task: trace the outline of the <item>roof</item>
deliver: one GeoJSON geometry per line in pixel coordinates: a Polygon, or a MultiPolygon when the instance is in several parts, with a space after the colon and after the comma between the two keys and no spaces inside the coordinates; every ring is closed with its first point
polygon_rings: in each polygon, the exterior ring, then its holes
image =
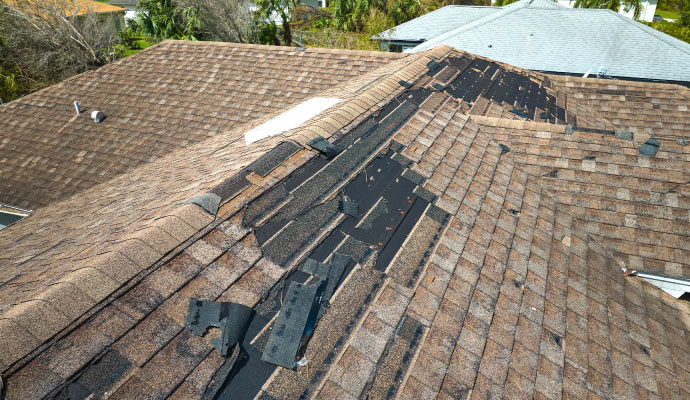
{"type": "Polygon", "coordinates": [[[420,42],[426,41],[459,27],[499,12],[504,9],[520,7],[551,9],[560,9],[565,8],[552,0],[529,0],[514,2],[503,7],[483,6],[448,5],[401,24],[381,33],[373,38],[391,41],[420,42]]]}
{"type": "MultiPolygon", "coordinates": [[[[89,0],[73,0],[73,8],[67,9],[65,11],[66,16],[75,15],[84,15],[90,12],[93,12],[98,14],[115,13],[124,13],[127,9],[113,5],[97,1],[89,0]]],[[[13,5],[16,0],[5,0],[8,4],[13,5]]]]}
{"type": "Polygon", "coordinates": [[[535,7],[523,0],[484,17],[460,25],[423,43],[409,52],[418,52],[442,44],[524,68],[541,71],[574,74],[596,74],[601,67],[606,67],[608,75],[613,77],[671,81],[690,82],[690,44],[684,42],[609,10],[557,7],[551,8],[535,7]],[[621,47],[621,43],[635,44],[621,47]]]}
{"type": "Polygon", "coordinates": [[[464,6],[448,5],[401,24],[380,34],[374,36],[375,39],[379,39],[393,41],[422,42],[433,38],[449,31],[457,27],[494,13],[501,10],[501,7],[476,6],[464,6]]]}
{"type": "Polygon", "coordinates": [[[93,71],[29,95],[0,107],[0,201],[17,206],[34,209],[70,196],[178,149],[184,148],[242,124],[262,118],[306,99],[317,93],[402,56],[380,52],[344,52],[337,50],[308,49],[303,52],[294,48],[203,42],[166,41],[93,71]],[[97,124],[89,117],[93,109],[105,112],[106,120],[97,124]],[[76,116],[73,101],[79,102],[83,114],[76,116]]]}
{"type": "MultiPolygon", "coordinates": [[[[244,126],[166,155],[64,201],[44,207],[0,233],[0,247],[8,257],[2,261],[0,367],[8,399],[56,397],[161,398],[239,397],[269,399],[322,398],[382,398],[547,397],[689,397],[690,306],[635,276],[625,276],[619,266],[685,278],[690,276],[688,261],[690,147],[660,136],[657,142],[643,132],[624,132],[606,117],[624,113],[592,108],[580,94],[588,81],[561,80],[442,47],[402,58],[317,95],[343,100],[299,127],[247,146],[237,133],[249,130],[244,126]],[[203,301],[232,303],[223,311],[203,301]],[[274,365],[286,361],[300,361],[292,369],[274,365]]],[[[617,89],[664,93],[680,105],[688,90],[678,86],[638,82],[617,89]]],[[[647,126],[666,123],[667,113],[648,111],[647,126]]]]}

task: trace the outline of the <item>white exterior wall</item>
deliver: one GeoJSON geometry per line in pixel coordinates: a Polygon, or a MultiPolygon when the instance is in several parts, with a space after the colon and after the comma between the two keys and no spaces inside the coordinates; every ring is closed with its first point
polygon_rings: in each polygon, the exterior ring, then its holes
{"type": "MultiPolygon", "coordinates": [[[[642,0],[642,10],[640,14],[640,20],[650,22],[652,23],[655,12],[657,5],[657,0],[642,0]]],[[[568,0],[558,0],[558,4],[564,6],[568,7],[572,7],[573,1],[572,3],[568,0]]],[[[633,11],[626,12],[620,8],[619,13],[633,19],[633,11]]]]}

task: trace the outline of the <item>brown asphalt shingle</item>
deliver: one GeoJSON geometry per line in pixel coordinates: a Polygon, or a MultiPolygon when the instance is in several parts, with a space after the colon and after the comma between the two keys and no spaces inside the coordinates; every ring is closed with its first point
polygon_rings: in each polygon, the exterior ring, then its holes
{"type": "Polygon", "coordinates": [[[19,207],[35,209],[65,198],[167,154],[283,110],[316,94],[353,79],[402,56],[396,53],[318,49],[297,50],[293,48],[206,42],[166,41],[139,53],[35,93],[0,107],[0,201],[19,207]],[[102,110],[108,118],[98,125],[89,118],[92,110],[102,110]],[[76,117],[73,101],[78,101],[83,113],[76,117]]]}
{"type": "MultiPolygon", "coordinates": [[[[463,101],[454,87],[441,92],[426,92],[414,114],[368,157],[392,143],[399,160],[419,177],[420,187],[435,195],[384,272],[377,270],[375,257],[362,260],[336,292],[304,352],[309,364],[290,370],[279,367],[261,389],[265,398],[292,399],[304,394],[313,398],[483,398],[640,397],[683,398],[690,397],[690,306],[636,277],[625,277],[619,265],[688,278],[689,193],[690,150],[655,130],[662,143],[656,157],[639,156],[639,143],[614,138],[615,123],[607,110],[592,109],[542,76],[500,65],[501,70],[532,78],[564,107],[565,120],[539,121],[539,111],[525,118],[510,110],[519,105],[482,98],[463,101]],[[566,123],[574,125],[574,133],[566,134],[566,123]]],[[[287,138],[303,145],[320,132],[334,141],[356,128],[361,121],[432,86],[428,60],[452,63],[478,59],[441,46],[428,53],[407,57],[324,95],[339,93],[345,101],[300,128],[250,146],[226,140],[246,128],[211,138],[182,152],[173,153],[58,204],[41,209],[27,219],[0,232],[0,247],[7,250],[6,284],[1,289],[0,329],[8,335],[2,366],[8,398],[40,398],[64,393],[72,382],[89,383],[98,396],[113,398],[200,398],[223,361],[209,343],[217,330],[198,338],[184,328],[189,298],[236,302],[257,308],[337,224],[320,227],[298,257],[278,265],[258,236],[260,223],[245,223],[246,205],[289,177],[301,166],[319,162],[315,150],[301,149],[264,178],[250,173],[251,185],[234,198],[224,200],[215,218],[184,200],[207,190],[287,138]],[[47,225],[47,220],[61,209],[59,221],[76,214],[84,225],[47,225]],[[21,248],[10,247],[23,228],[34,233],[21,248]],[[181,168],[164,179],[151,176],[163,168],[181,168]],[[50,284],[56,280],[71,293],[59,297],[50,284]],[[80,304],[79,313],[62,311],[67,300],[80,304]],[[39,314],[52,322],[39,330],[33,321],[39,314]],[[92,379],[102,370],[110,372],[107,382],[92,379]],[[401,79],[415,84],[410,93],[397,83],[401,79]],[[53,312],[34,298],[43,299],[62,314],[53,312]]],[[[667,85],[649,84],[672,98],[685,89],[667,85]]],[[[652,113],[640,122],[651,127],[668,117],[652,113]]],[[[270,216],[292,201],[268,206],[270,216]]],[[[355,157],[352,147],[338,157],[355,157]]]]}

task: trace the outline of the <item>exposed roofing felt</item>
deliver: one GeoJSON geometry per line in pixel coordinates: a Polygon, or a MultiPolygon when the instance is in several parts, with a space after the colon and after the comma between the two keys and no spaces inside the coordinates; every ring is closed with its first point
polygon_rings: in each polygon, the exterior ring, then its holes
{"type": "Polygon", "coordinates": [[[17,206],[34,209],[67,197],[133,168],[237,126],[272,114],[401,56],[380,52],[344,52],[337,50],[308,49],[300,52],[294,48],[206,42],[168,41],[93,71],[24,97],[0,107],[0,201],[17,206]],[[94,109],[106,113],[106,120],[96,125],[89,116],[94,109]],[[78,101],[83,113],[76,117],[73,101],[78,101]]]}
{"type": "MultiPolygon", "coordinates": [[[[683,398],[690,396],[690,306],[634,276],[624,276],[619,266],[683,277],[689,277],[690,148],[664,138],[654,158],[638,154],[644,133],[634,132],[632,141],[618,138],[605,110],[593,111],[548,77],[442,47],[401,59],[319,96],[341,95],[343,102],[299,128],[245,147],[234,131],[170,154],[58,204],[48,206],[0,233],[0,248],[11,256],[2,262],[0,366],[8,399],[80,395],[110,398],[234,398],[287,399],[427,398],[636,397],[683,398]],[[238,303],[254,310],[244,338],[223,358],[213,347],[218,329],[198,337],[188,325],[189,299],[238,303]],[[303,335],[292,370],[261,360],[268,344],[280,343],[281,326],[289,324],[289,288],[315,284],[326,278],[311,304],[303,335]],[[207,192],[217,193],[222,202],[215,216],[185,200],[207,192]],[[329,159],[308,144],[320,137],[332,145],[329,159]],[[84,220],[81,226],[53,215],[59,211],[84,220]]],[[[684,88],[645,82],[644,90],[674,93],[684,88]]],[[[665,113],[649,113],[650,123],[666,120],[665,113]]],[[[293,303],[309,302],[313,289],[293,303]]]]}
{"type": "Polygon", "coordinates": [[[437,45],[442,44],[524,68],[542,71],[578,74],[597,73],[601,67],[606,67],[610,76],[643,79],[690,82],[690,44],[684,42],[609,10],[568,8],[562,7],[550,9],[530,6],[528,2],[522,1],[511,7],[506,7],[485,17],[461,25],[424,43],[409,51],[414,52],[423,51],[437,45]]]}

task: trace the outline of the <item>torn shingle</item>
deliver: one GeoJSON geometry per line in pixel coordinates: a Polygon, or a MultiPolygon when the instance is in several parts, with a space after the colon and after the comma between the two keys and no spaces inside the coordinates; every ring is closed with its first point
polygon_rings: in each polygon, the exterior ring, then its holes
{"type": "Polygon", "coordinates": [[[408,88],[412,87],[412,84],[409,83],[404,80],[400,80],[399,83],[402,86],[406,88],[408,88]]]}
{"type": "Polygon", "coordinates": [[[446,88],[446,86],[439,83],[434,83],[433,85],[432,83],[432,88],[438,91],[444,91],[446,88]]]}
{"type": "Polygon", "coordinates": [[[233,369],[239,358],[241,352],[239,344],[236,344],[230,357],[225,360],[221,366],[215,373],[206,388],[202,397],[203,400],[214,400],[218,398],[218,396],[223,388],[232,377],[233,369]]]}
{"type": "Polygon", "coordinates": [[[211,340],[211,344],[215,347],[221,356],[226,356],[230,347],[234,345],[240,341],[246,330],[247,324],[252,314],[253,310],[250,308],[241,304],[233,303],[223,303],[228,304],[229,310],[227,317],[220,322],[219,327],[221,332],[219,337],[211,340]]]}
{"type": "Polygon", "coordinates": [[[690,142],[687,141],[687,140],[680,138],[678,139],[676,139],[676,143],[682,146],[687,146],[690,142]]]}
{"type": "Polygon", "coordinates": [[[501,149],[501,154],[504,154],[509,152],[510,150],[511,149],[507,146],[503,144],[499,144],[499,146],[501,149]]]}
{"type": "Polygon", "coordinates": [[[324,138],[320,136],[308,142],[309,146],[321,152],[329,160],[333,158],[339,154],[343,150],[342,146],[334,145],[324,138]]]}
{"type": "Polygon", "coordinates": [[[221,197],[214,193],[206,193],[199,195],[195,196],[188,200],[185,204],[189,203],[196,204],[210,214],[215,216],[221,201],[221,197]]]}
{"type": "Polygon", "coordinates": [[[317,291],[322,282],[318,281],[314,284],[303,284],[296,282],[291,283],[284,300],[283,305],[279,313],[274,327],[269,338],[262,356],[263,361],[271,363],[288,368],[293,368],[295,364],[295,359],[316,297],[317,291]]]}

